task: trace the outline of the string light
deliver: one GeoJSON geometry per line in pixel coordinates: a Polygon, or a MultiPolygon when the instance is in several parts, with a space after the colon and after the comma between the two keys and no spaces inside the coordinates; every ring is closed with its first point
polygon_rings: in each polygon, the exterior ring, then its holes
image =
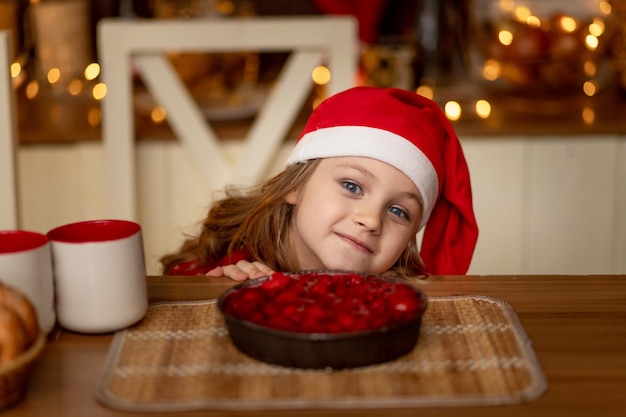
{"type": "Polygon", "coordinates": [[[501,63],[493,59],[489,59],[484,62],[482,72],[484,79],[490,81],[494,81],[500,77],[502,72],[501,63]]]}
{"type": "Polygon", "coordinates": [[[68,91],[70,95],[74,96],[79,95],[83,88],[83,82],[79,79],[73,79],[68,85],[68,91]]]}
{"type": "Polygon", "coordinates": [[[590,97],[595,95],[598,91],[598,87],[595,82],[591,81],[586,81],[583,85],[583,91],[586,95],[590,97]]]}
{"type": "Polygon", "coordinates": [[[569,33],[573,33],[576,29],[577,28],[577,24],[575,19],[569,16],[562,16],[559,20],[559,25],[561,29],[565,32],[569,33]]]}
{"type": "Polygon", "coordinates": [[[25,90],[25,94],[28,99],[33,99],[38,95],[39,91],[39,82],[36,80],[31,80],[26,86],[25,90]]]}
{"type": "Polygon", "coordinates": [[[520,22],[526,22],[527,20],[532,14],[529,8],[524,6],[520,6],[515,8],[513,14],[516,20],[520,22]]]}
{"type": "Polygon", "coordinates": [[[416,89],[416,93],[432,100],[434,97],[434,91],[432,87],[427,85],[421,85],[416,89]]]}
{"type": "Polygon", "coordinates": [[[502,44],[507,46],[512,44],[513,39],[513,35],[511,31],[507,30],[502,30],[498,32],[498,39],[502,44]]]}
{"type": "Polygon", "coordinates": [[[587,77],[593,77],[596,75],[597,69],[596,63],[590,60],[586,60],[583,65],[583,70],[584,72],[587,77]]]}
{"type": "Polygon", "coordinates": [[[47,75],[47,79],[50,84],[54,84],[59,81],[61,74],[59,68],[52,68],[48,71],[47,75]]]}
{"type": "Polygon", "coordinates": [[[589,50],[594,51],[598,47],[599,43],[599,41],[597,37],[593,35],[590,34],[585,37],[585,45],[589,50]]]}
{"type": "Polygon", "coordinates": [[[461,116],[462,110],[461,112],[461,107],[458,102],[454,101],[449,101],[445,103],[444,109],[446,116],[449,120],[455,121],[459,119],[461,116]]]}
{"type": "Polygon", "coordinates": [[[325,85],[329,83],[331,79],[331,75],[330,71],[327,67],[323,66],[316,66],[313,70],[311,75],[313,82],[319,85],[325,85]]]}
{"type": "Polygon", "coordinates": [[[99,76],[100,72],[100,65],[97,63],[91,63],[85,68],[84,72],[84,76],[86,80],[90,81],[95,79],[99,76]]]}
{"type": "Polygon", "coordinates": [[[595,18],[588,28],[590,34],[597,37],[601,36],[604,32],[605,30],[605,26],[604,22],[600,19],[599,18],[595,18]]]}
{"type": "Polygon", "coordinates": [[[541,20],[536,16],[529,16],[526,20],[526,24],[531,27],[538,28],[541,26],[541,20]]]}
{"type": "Polygon", "coordinates": [[[17,78],[20,74],[22,70],[22,67],[20,63],[16,62],[13,62],[10,67],[11,77],[13,78],[17,78]]]}
{"type": "Polygon", "coordinates": [[[151,114],[151,118],[153,122],[158,124],[164,122],[166,118],[167,114],[165,109],[161,106],[157,106],[152,109],[151,114]]]}
{"type": "Polygon", "coordinates": [[[595,120],[595,112],[592,108],[588,107],[584,107],[582,111],[582,118],[584,122],[585,123],[589,125],[593,124],[595,120]]]}
{"type": "Polygon", "coordinates": [[[491,107],[490,103],[486,100],[480,99],[482,100],[477,100],[475,106],[476,115],[480,118],[485,119],[489,117],[491,113],[491,107]]]}
{"type": "Polygon", "coordinates": [[[612,8],[611,4],[607,1],[601,1],[598,6],[601,13],[607,15],[611,14],[612,10],[612,8]]]}
{"type": "Polygon", "coordinates": [[[98,83],[93,87],[92,91],[92,95],[94,99],[99,100],[103,99],[106,95],[107,91],[107,86],[103,83],[98,83]]]}

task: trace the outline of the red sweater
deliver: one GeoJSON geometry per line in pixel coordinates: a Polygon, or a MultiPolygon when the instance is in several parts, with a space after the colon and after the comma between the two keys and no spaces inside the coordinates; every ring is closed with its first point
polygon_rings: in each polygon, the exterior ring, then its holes
{"type": "Polygon", "coordinates": [[[206,275],[206,273],[219,266],[223,266],[236,263],[241,260],[245,260],[249,258],[249,254],[246,248],[241,248],[234,251],[231,256],[225,256],[217,262],[211,262],[202,264],[198,264],[198,260],[194,260],[180,263],[174,266],[169,273],[169,275],[183,276],[198,275],[206,275]]]}

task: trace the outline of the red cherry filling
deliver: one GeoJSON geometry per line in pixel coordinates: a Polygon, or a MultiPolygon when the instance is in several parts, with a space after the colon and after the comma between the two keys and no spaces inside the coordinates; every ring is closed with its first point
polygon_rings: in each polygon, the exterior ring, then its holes
{"type": "Polygon", "coordinates": [[[224,301],[224,312],[240,319],[247,320],[266,327],[304,333],[332,333],[362,331],[400,324],[413,318],[421,312],[422,307],[419,295],[412,287],[406,284],[373,276],[365,278],[355,274],[314,274],[288,275],[275,272],[272,276],[258,285],[245,286],[229,294],[224,301]]]}

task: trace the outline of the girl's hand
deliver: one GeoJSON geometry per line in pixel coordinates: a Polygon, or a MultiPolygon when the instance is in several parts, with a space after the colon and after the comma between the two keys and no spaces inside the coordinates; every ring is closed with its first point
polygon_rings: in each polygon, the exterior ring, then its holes
{"type": "Polygon", "coordinates": [[[258,261],[252,262],[242,260],[234,264],[219,266],[206,273],[206,276],[217,277],[225,276],[236,281],[243,281],[247,279],[251,279],[258,278],[272,274],[274,271],[266,265],[258,261]]]}

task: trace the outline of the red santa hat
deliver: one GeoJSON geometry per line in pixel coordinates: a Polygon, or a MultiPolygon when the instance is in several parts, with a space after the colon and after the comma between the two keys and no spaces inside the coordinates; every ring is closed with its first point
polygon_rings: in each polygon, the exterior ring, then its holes
{"type": "Polygon", "coordinates": [[[313,111],[293,151],[287,161],[288,165],[318,158],[349,156],[369,157],[388,163],[401,171],[412,180],[422,195],[424,201],[423,214],[419,228],[425,227],[420,253],[427,270],[432,274],[465,274],[469,267],[477,239],[478,230],[473,210],[469,172],[460,143],[450,123],[435,102],[412,92],[396,88],[354,87],[328,98],[313,111]]]}

